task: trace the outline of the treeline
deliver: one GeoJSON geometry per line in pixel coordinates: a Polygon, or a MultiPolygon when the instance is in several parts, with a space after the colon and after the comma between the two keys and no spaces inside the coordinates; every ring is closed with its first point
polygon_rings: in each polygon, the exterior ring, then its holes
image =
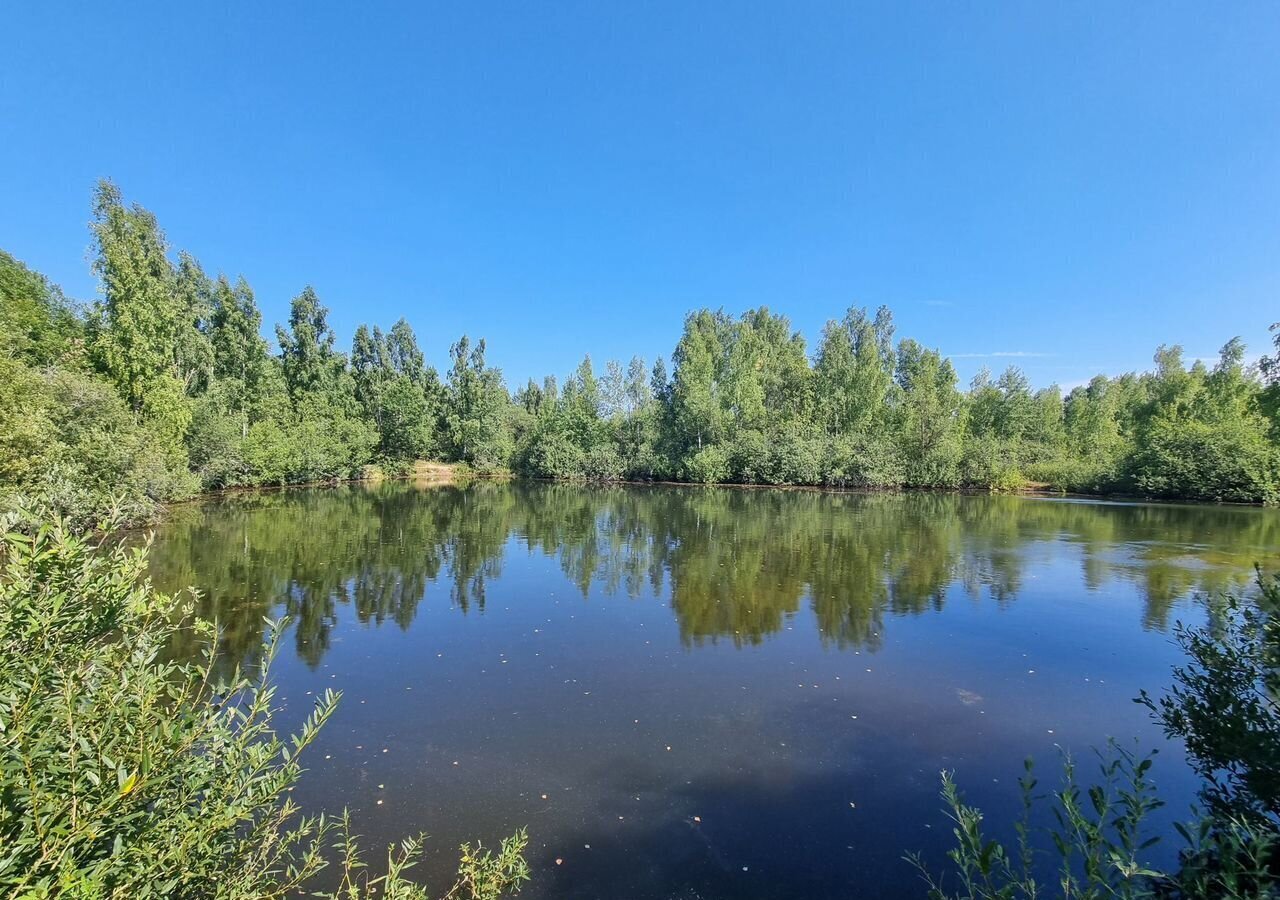
{"type": "Polygon", "coordinates": [[[896,341],[891,312],[852,309],[825,328],[813,354],[786,318],[761,307],[736,318],[710,309],[690,313],[668,369],[660,357],[650,368],[639,357],[597,372],[589,357],[560,385],[552,376],[509,393],[500,372],[486,362],[484,341],[457,340],[444,378],[427,364],[409,323],[357,328],[350,353],[340,352],[323,303],[309,286],[293,299],[288,323],[275,326],[276,352],[268,346],[253,291],[243,278],[211,277],[187,252],[174,256],[154,216],[104,181],[95,191],[92,225],[101,299],[87,307],[69,301],[55,285],[0,250],[0,487],[10,499],[36,493],[67,513],[92,514],[115,496],[140,507],[210,489],[358,477],[373,463],[395,473],[422,457],[464,462],[481,471],[508,469],[535,477],[822,485],[869,488],[1018,488],[1032,483],[1063,490],[1176,498],[1264,502],[1280,499],[1280,358],[1248,368],[1240,340],[1228,341],[1215,365],[1185,364],[1179,347],[1159,349],[1154,371],[1096,379],[1064,396],[1056,386],[1036,391],[1016,367],[994,379],[984,371],[963,391],[950,361],[910,339],[896,341]]]}
{"type": "Polygon", "coordinates": [[[1192,499],[1269,502],[1278,498],[1280,364],[1266,357],[1258,368],[1244,365],[1245,345],[1233,338],[1212,369],[1199,360],[1187,368],[1180,348],[1159,348],[1154,371],[1093,380],[1064,396],[1057,386],[1034,391],[1023,373],[1012,366],[995,380],[984,370],[963,393],[950,360],[908,338],[895,344],[891,313],[883,306],[873,317],[857,307],[825,327],[813,359],[786,319],[761,307],[737,318],[704,309],[687,316],[669,379],[660,359],[646,384],[641,361],[633,359],[625,374],[613,362],[598,382],[587,359],[560,392],[553,381],[525,387],[514,399],[532,422],[517,440],[516,467],[531,474],[558,477],[673,479],[707,483],[798,484],[869,488],[1020,488],[1033,483],[1060,490],[1192,499]]]}
{"type": "Polygon", "coordinates": [[[310,286],[293,299],[288,324],[276,326],[276,353],[262,336],[262,316],[251,288],[243,278],[209,277],[195,258],[183,252],[175,259],[153,214],[124,203],[116,186],[104,181],[96,190],[92,226],[102,298],[87,308],[68,301],[57,287],[0,250],[0,484],[11,496],[37,495],[65,513],[91,516],[119,497],[136,507],[224,487],[280,484],[357,477],[373,462],[396,469],[422,456],[466,459],[491,468],[505,461],[494,453],[510,402],[498,372],[485,364],[483,341],[472,347],[465,337],[454,347],[456,364],[444,382],[427,366],[412,329],[402,319],[387,332],[360,327],[350,354],[340,353],[324,307],[310,286]]]}

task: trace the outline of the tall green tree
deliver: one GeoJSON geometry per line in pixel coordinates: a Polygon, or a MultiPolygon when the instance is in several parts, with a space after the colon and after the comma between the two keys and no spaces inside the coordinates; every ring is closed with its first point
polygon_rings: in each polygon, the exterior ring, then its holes
{"type": "Polygon", "coordinates": [[[207,354],[201,343],[199,316],[203,313],[203,275],[187,256],[182,277],[167,257],[168,244],[153,214],[138,205],[126,207],[118,188],[104,179],[95,191],[93,230],[98,248],[94,266],[101,279],[103,300],[97,305],[90,332],[90,347],[97,364],[113,380],[131,407],[149,422],[177,464],[183,463],[185,436],[191,420],[191,410],[185,399],[200,370],[207,370],[207,354]]]}
{"type": "Polygon", "coordinates": [[[404,318],[400,318],[392,327],[386,338],[387,352],[391,369],[399,376],[406,377],[413,383],[427,390],[438,383],[438,375],[434,369],[426,365],[425,358],[412,328],[404,318]]]}
{"type": "Polygon", "coordinates": [[[1269,438],[1270,426],[1259,405],[1261,384],[1247,376],[1243,366],[1244,347],[1236,338],[1223,347],[1218,363],[1211,372],[1198,360],[1189,370],[1183,366],[1180,348],[1160,348],[1156,355],[1156,371],[1149,377],[1148,397],[1136,434],[1134,453],[1126,462],[1126,483],[1129,489],[1151,496],[1234,501],[1280,500],[1280,454],[1269,438]]]}
{"type": "Polygon", "coordinates": [[[686,317],[682,336],[672,356],[674,369],[671,386],[672,423],[678,431],[679,441],[687,448],[698,450],[722,437],[725,427],[722,380],[728,340],[733,324],[724,313],[701,310],[686,317]]]}
{"type": "Polygon", "coordinates": [[[189,253],[181,251],[175,273],[174,282],[176,317],[172,339],[172,368],[174,375],[182,382],[186,395],[198,395],[208,388],[215,364],[209,333],[213,308],[214,284],[206,275],[198,261],[189,253]]]}
{"type": "Polygon", "coordinates": [[[376,325],[371,329],[362,323],[355,331],[350,362],[355,383],[356,395],[363,405],[367,413],[376,423],[381,407],[383,388],[393,375],[386,338],[376,325]]]}
{"type": "Polygon", "coordinates": [[[628,417],[634,416],[644,411],[654,399],[653,391],[648,376],[643,358],[639,356],[633,356],[628,366],[624,384],[625,411],[628,417]]]}
{"type": "Polygon", "coordinates": [[[605,375],[600,379],[601,415],[607,419],[620,422],[627,414],[626,379],[620,364],[617,360],[609,360],[606,364],[605,375]]]}
{"type": "Polygon", "coordinates": [[[322,304],[313,288],[309,285],[292,300],[288,328],[277,324],[276,333],[281,352],[285,380],[290,394],[296,401],[305,394],[323,392],[334,388],[344,364],[339,354],[334,350],[335,336],[327,321],[328,309],[322,304]]]}
{"type": "Polygon", "coordinates": [[[1065,406],[1061,388],[1055,384],[1034,393],[1034,412],[1026,433],[1027,438],[1044,449],[1061,450],[1065,440],[1065,406]]]}
{"type": "Polygon", "coordinates": [[[118,187],[106,180],[99,182],[94,197],[92,228],[98,249],[93,268],[101,279],[103,299],[97,306],[91,346],[96,360],[135,410],[141,410],[146,397],[163,375],[172,377],[182,313],[176,290],[176,271],[167,256],[168,244],[153,214],[137,204],[127,208],[118,187]]]}
{"type": "Polygon", "coordinates": [[[1264,386],[1260,399],[1260,407],[1271,421],[1273,437],[1280,438],[1280,321],[1269,326],[1273,337],[1273,354],[1263,354],[1258,362],[1259,373],[1264,386]]]}
{"type": "Polygon", "coordinates": [[[810,372],[804,337],[792,328],[787,317],[771,312],[766,306],[747,311],[730,334],[732,343],[727,376],[731,385],[730,396],[743,398],[736,405],[744,412],[737,426],[767,431],[774,427],[789,427],[806,419],[810,402],[810,372]]]}
{"type": "Polygon", "coordinates": [[[872,320],[865,310],[851,307],[841,322],[829,321],[824,329],[814,368],[814,386],[820,424],[831,435],[865,433],[874,428],[882,427],[886,421],[891,403],[895,357],[892,347],[893,326],[891,313],[883,306],[872,320]]]}
{"type": "Polygon", "coordinates": [[[895,378],[902,395],[898,425],[902,454],[906,464],[908,483],[917,486],[947,487],[957,485],[962,429],[962,398],[956,387],[957,377],[951,363],[934,350],[927,349],[907,338],[899,344],[895,378]]]}
{"type": "Polygon", "coordinates": [[[214,284],[209,332],[213,361],[213,376],[223,388],[230,411],[240,419],[242,430],[245,434],[265,398],[270,364],[268,345],[261,334],[262,317],[252,289],[242,276],[233,286],[227,277],[220,275],[214,284]]]}
{"type": "Polygon", "coordinates": [[[606,407],[601,383],[595,376],[592,362],[589,354],[582,361],[573,374],[566,379],[563,389],[559,413],[563,421],[563,427],[571,441],[585,452],[593,448],[607,437],[601,414],[606,407]]]}
{"type": "Polygon", "coordinates": [[[1069,452],[1077,459],[1096,461],[1100,470],[1109,472],[1125,451],[1126,437],[1122,434],[1118,408],[1121,394],[1105,376],[1094,376],[1087,386],[1077,387],[1070,392],[1064,404],[1064,424],[1069,452]]]}
{"type": "Polygon", "coordinates": [[[482,338],[473,346],[465,335],[451,347],[452,364],[447,377],[445,423],[449,442],[454,458],[485,468],[507,466],[511,453],[511,436],[507,427],[506,415],[510,402],[500,371],[487,365],[485,359],[485,342],[482,338]]]}
{"type": "Polygon", "coordinates": [[[354,337],[351,361],[356,396],[378,433],[380,454],[386,459],[402,461],[423,457],[434,449],[435,438],[433,421],[436,415],[436,379],[434,371],[428,370],[412,329],[405,320],[401,318],[386,336],[376,325],[371,331],[365,324],[358,327],[354,337]]]}
{"type": "Polygon", "coordinates": [[[546,397],[543,388],[530,377],[524,387],[517,391],[513,398],[513,402],[535,418],[540,416],[547,408],[546,397]]]}

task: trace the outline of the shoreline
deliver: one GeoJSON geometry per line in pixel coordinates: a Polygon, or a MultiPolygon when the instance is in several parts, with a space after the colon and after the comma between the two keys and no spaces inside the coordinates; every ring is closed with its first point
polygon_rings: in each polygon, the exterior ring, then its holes
{"type": "Polygon", "coordinates": [[[527,482],[598,487],[619,486],[754,490],[777,490],[840,494],[951,494],[969,496],[1015,496],[1039,499],[1070,500],[1168,506],[1182,505],[1200,507],[1267,508],[1267,504],[1258,502],[1212,501],[1183,498],[1159,498],[1130,494],[1100,494],[1051,490],[1044,486],[1032,486],[1015,490],[997,490],[979,487],[938,487],[916,486],[886,487],[864,486],[853,487],[801,484],[763,484],[732,482],[704,483],[656,479],[651,480],[631,479],[604,480],[524,476],[505,470],[494,472],[476,472],[463,463],[417,460],[405,473],[387,474],[375,464],[365,467],[377,470],[354,478],[339,478],[282,484],[233,486],[198,493],[188,498],[158,505],[159,519],[168,508],[249,494],[280,492],[295,489],[334,488],[346,485],[373,485],[385,482],[406,482],[425,487],[449,487],[473,481],[527,482]]]}

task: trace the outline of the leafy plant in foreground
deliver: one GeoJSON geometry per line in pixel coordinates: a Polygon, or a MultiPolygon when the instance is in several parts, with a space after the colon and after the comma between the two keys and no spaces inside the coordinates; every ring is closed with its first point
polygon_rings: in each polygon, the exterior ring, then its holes
{"type": "MultiPolygon", "coordinates": [[[[1078,780],[1074,760],[1064,754],[1062,786],[1051,794],[1055,824],[1048,834],[1059,861],[1054,884],[1063,897],[1113,897],[1134,898],[1151,896],[1148,879],[1159,874],[1142,866],[1138,855],[1158,839],[1142,837],[1146,816],[1162,806],[1148,774],[1154,757],[1140,757],[1112,742],[1109,755],[1099,754],[1101,781],[1086,787],[1078,780]]],[[[959,845],[949,852],[960,881],[960,892],[949,894],[916,857],[911,858],[924,875],[933,898],[1034,898],[1048,892],[1052,887],[1037,880],[1039,852],[1031,819],[1037,804],[1047,798],[1035,793],[1038,784],[1029,759],[1020,782],[1024,813],[1014,827],[1019,841],[1015,851],[985,836],[982,829],[983,814],[977,808],[965,804],[951,773],[943,773],[943,794],[959,845]]]]}
{"type": "Polygon", "coordinates": [[[1265,578],[1259,572],[1257,597],[1247,599],[1227,594],[1212,602],[1209,625],[1196,629],[1178,623],[1175,634],[1190,661],[1174,669],[1174,684],[1166,695],[1155,701],[1144,691],[1137,700],[1152,711],[1169,736],[1184,741],[1194,766],[1206,784],[1201,796],[1212,811],[1224,818],[1244,817],[1280,834],[1280,577],[1265,578]]]}
{"type": "Polygon", "coordinates": [[[1280,698],[1280,579],[1259,577],[1257,598],[1224,595],[1213,602],[1208,624],[1193,628],[1179,623],[1174,633],[1190,661],[1174,669],[1174,686],[1157,701],[1144,692],[1137,698],[1163,725],[1168,736],[1181,740],[1202,783],[1202,807],[1191,824],[1174,826],[1185,843],[1176,870],[1166,872],[1146,867],[1141,854],[1159,839],[1141,839],[1144,820],[1162,805],[1148,776],[1152,757],[1138,758],[1112,743],[1103,760],[1100,782],[1082,792],[1069,757],[1065,763],[1064,787],[1053,794],[1055,826],[1048,834],[1059,870],[1053,887],[1036,881],[1042,849],[1032,838],[1030,819],[1038,801],[1029,763],[1023,780],[1024,816],[1014,827],[1018,836],[1017,854],[983,835],[981,811],[965,804],[950,773],[943,773],[943,796],[955,825],[956,847],[949,852],[959,877],[960,891],[950,895],[915,856],[934,898],[1033,898],[1050,895],[1068,898],[1273,898],[1280,887],[1280,698]]]}
{"type": "MultiPolygon", "coordinates": [[[[420,899],[426,895],[403,877],[420,850],[421,838],[406,842],[386,874],[370,879],[357,877],[364,867],[344,817],[303,816],[287,795],[303,771],[298,758],[336,708],[337,694],[325,693],[294,737],[276,733],[267,665],[258,676],[215,677],[212,648],[199,665],[169,662],[164,649],[182,628],[194,628],[211,649],[213,626],[189,620],[189,597],[159,595],[144,579],[145,550],[129,550],[103,536],[77,535],[60,520],[4,535],[0,579],[0,894],[20,898],[269,898],[296,895],[327,862],[328,845],[337,835],[345,874],[341,897],[388,896],[420,899]]],[[[448,896],[488,900],[518,887],[528,874],[521,857],[526,841],[522,832],[504,842],[498,855],[464,846],[458,882],[448,896]]],[[[271,630],[265,659],[273,655],[278,629],[271,630]]]]}

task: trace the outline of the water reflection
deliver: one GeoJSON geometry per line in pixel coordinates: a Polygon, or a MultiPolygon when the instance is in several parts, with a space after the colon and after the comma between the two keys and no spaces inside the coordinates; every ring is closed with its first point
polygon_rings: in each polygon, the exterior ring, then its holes
{"type": "Polygon", "coordinates": [[[639,487],[587,488],[569,485],[480,483],[459,487],[416,488],[399,484],[249,495],[178,509],[164,527],[152,557],[152,579],[165,590],[198,585],[201,614],[221,623],[223,661],[254,665],[260,650],[264,617],[293,616],[297,654],[313,667],[321,663],[340,615],[408,629],[427,594],[445,590],[460,612],[484,611],[488,582],[500,576],[508,554],[527,552],[551,556],[584,598],[593,587],[619,598],[666,592],[686,646],[725,641],[741,646],[761,643],[785,627],[805,603],[811,606],[824,645],[875,650],[883,641],[887,616],[927,613],[958,595],[1014,603],[1033,563],[1064,559],[1083,568],[1078,583],[1097,593],[1118,580],[1135,585],[1144,599],[1143,627],[1165,628],[1174,602],[1194,592],[1237,588],[1248,582],[1254,562],[1275,564],[1280,543],[1280,517],[1274,511],[1245,508],[1106,504],[936,494],[872,495],[806,491],[639,487]]]}

